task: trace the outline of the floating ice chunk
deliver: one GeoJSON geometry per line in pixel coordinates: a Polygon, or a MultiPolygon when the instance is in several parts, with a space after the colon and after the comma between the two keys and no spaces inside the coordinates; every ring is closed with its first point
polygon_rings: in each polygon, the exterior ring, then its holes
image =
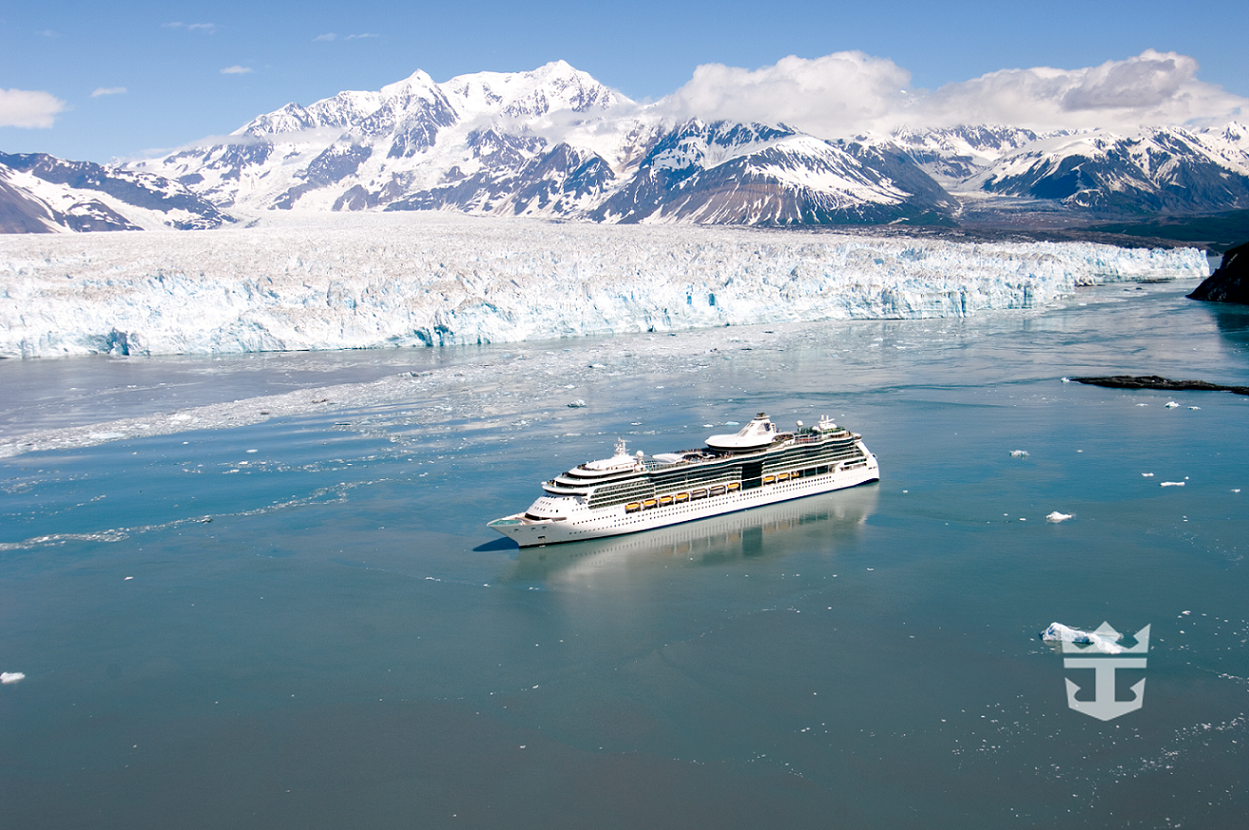
{"type": "Polygon", "coordinates": [[[1191,410],[1199,410],[1202,409],[1198,406],[1189,406],[1188,408],[1191,410]]]}
{"type": "Polygon", "coordinates": [[[1146,403],[1139,403],[1135,405],[1138,407],[1146,407],[1149,405],[1146,403]]]}
{"type": "Polygon", "coordinates": [[[1150,478],[1148,477],[1154,477],[1154,473],[1150,472],[1141,473],[1142,477],[1150,478]]]}
{"type": "Polygon", "coordinates": [[[1029,453],[1025,450],[1011,450],[1010,453],[1011,457],[1020,458],[1024,458],[1029,456],[1029,453]]]}
{"type": "Polygon", "coordinates": [[[579,398],[569,403],[568,402],[567,407],[572,408],[582,408],[587,406],[586,402],[582,399],[579,398]]]}
{"type": "Polygon", "coordinates": [[[1068,377],[1064,377],[1060,380],[1064,383],[1070,383],[1072,382],[1070,378],[1068,377]]]}
{"type": "Polygon", "coordinates": [[[1070,519],[1074,517],[1074,514],[1067,514],[1054,510],[1045,517],[1047,522],[1054,523],[1059,523],[1070,519]]]}
{"type": "Polygon", "coordinates": [[[1185,486],[1185,482],[1181,481],[1176,482],[1172,481],[1159,482],[1161,487],[1174,487],[1176,486],[1181,487],[1185,486]]]}
{"type": "Polygon", "coordinates": [[[1174,401],[1170,401],[1164,406],[1169,409],[1177,408],[1182,405],[1174,401]]]}
{"type": "Polygon", "coordinates": [[[1094,632],[1089,632],[1069,627],[1054,621],[1041,635],[1042,640],[1048,642],[1068,642],[1091,646],[1098,651],[1109,654],[1121,653],[1124,649],[1115,643],[1122,636],[1117,633],[1112,637],[1094,632]]]}
{"type": "Polygon", "coordinates": [[[0,684],[14,684],[26,678],[25,674],[21,672],[4,672],[0,674],[0,684]]]}

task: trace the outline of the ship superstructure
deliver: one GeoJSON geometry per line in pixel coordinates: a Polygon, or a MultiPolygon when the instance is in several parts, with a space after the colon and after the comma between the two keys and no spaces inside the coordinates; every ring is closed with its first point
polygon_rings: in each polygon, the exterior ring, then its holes
{"type": "Polygon", "coordinates": [[[762,412],[735,434],[709,436],[704,448],[653,455],[648,459],[640,452],[630,456],[623,440],[617,442],[613,457],[580,465],[541,484],[544,492],[526,511],[491,521],[488,526],[528,547],[636,532],[849,487],[880,479],[877,459],[864,445],[860,436],[824,418],[810,428],[800,422],[794,431],[782,431],[762,412]]]}

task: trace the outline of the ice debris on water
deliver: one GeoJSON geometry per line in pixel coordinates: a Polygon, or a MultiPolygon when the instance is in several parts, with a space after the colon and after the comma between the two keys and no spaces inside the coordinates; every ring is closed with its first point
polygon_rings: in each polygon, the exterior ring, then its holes
{"type": "Polygon", "coordinates": [[[1177,408],[1181,406],[1178,402],[1172,401],[1167,402],[1164,406],[1169,409],[1177,408]]]}
{"type": "Polygon", "coordinates": [[[1011,457],[1018,458],[1025,458],[1029,456],[1029,453],[1025,450],[1017,450],[1019,449],[1010,451],[1011,457]]]}
{"type": "Polygon", "coordinates": [[[1185,482],[1181,481],[1165,481],[1160,483],[1160,487],[1181,487],[1185,486],[1185,482]]]}
{"type": "Polygon", "coordinates": [[[1108,654],[1117,654],[1123,652],[1124,648],[1116,644],[1122,635],[1116,632],[1112,635],[1085,631],[1067,626],[1054,621],[1041,635],[1041,639],[1046,642],[1066,642],[1090,646],[1098,651],[1108,654]]]}
{"type": "Polygon", "coordinates": [[[1058,523],[1069,520],[1074,517],[1074,514],[1067,514],[1054,510],[1045,517],[1047,522],[1054,523],[1058,523]]]}
{"type": "Polygon", "coordinates": [[[1154,473],[1152,472],[1145,472],[1141,474],[1142,476],[1147,478],[1154,477],[1154,473]]]}
{"type": "Polygon", "coordinates": [[[0,684],[13,684],[25,679],[26,675],[21,672],[4,672],[0,674],[0,684]]]}
{"type": "Polygon", "coordinates": [[[587,406],[586,402],[582,399],[579,398],[575,400],[568,403],[567,406],[569,408],[583,408],[587,406]]]}

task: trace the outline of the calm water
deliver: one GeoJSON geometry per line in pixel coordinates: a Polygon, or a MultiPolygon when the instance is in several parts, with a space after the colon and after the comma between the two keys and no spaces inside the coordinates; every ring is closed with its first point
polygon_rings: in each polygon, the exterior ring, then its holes
{"type": "Polygon", "coordinates": [[[0,690],[0,807],[6,826],[69,828],[692,828],[1234,827],[1249,813],[1249,579],[1244,558],[1249,542],[1249,398],[1220,393],[1123,392],[1061,381],[1085,373],[1149,373],[1249,385],[1249,314],[1186,302],[1186,285],[1089,290],[1065,309],[955,321],[864,322],[441,352],[2,362],[0,433],[66,429],[224,401],[252,411],[255,396],[426,371],[438,391],[383,403],[350,392],[261,423],[130,438],[0,459],[0,670],[27,675],[0,690]],[[883,464],[880,484],[640,536],[517,552],[483,524],[529,505],[543,477],[609,452],[617,434],[649,453],[689,447],[762,409],[782,424],[827,413],[861,433],[883,464]],[[1125,633],[1152,626],[1147,669],[1119,671],[1120,696],[1145,677],[1144,707],[1106,723],[1068,709],[1064,678],[1094,687],[1036,636],[1052,621],[1090,629],[1106,620],[1125,633]],[[1051,510],[1075,515],[1061,525],[1044,521],[1051,510]],[[588,370],[588,350],[612,356],[588,370]]]}

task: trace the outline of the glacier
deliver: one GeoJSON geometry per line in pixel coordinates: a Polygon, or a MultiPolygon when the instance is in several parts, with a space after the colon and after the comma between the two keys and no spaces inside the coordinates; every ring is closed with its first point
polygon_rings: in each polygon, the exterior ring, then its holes
{"type": "Polygon", "coordinates": [[[806,231],[660,225],[614,226],[427,213],[265,217],[246,228],[164,233],[14,236],[0,239],[0,356],[219,354],[267,351],[366,349],[503,343],[634,332],[660,332],[764,323],[962,317],[990,311],[1046,307],[1081,286],[1113,281],[1203,278],[1210,273],[1205,254],[1195,249],[1129,249],[1083,242],[974,242],[806,231]]]}

